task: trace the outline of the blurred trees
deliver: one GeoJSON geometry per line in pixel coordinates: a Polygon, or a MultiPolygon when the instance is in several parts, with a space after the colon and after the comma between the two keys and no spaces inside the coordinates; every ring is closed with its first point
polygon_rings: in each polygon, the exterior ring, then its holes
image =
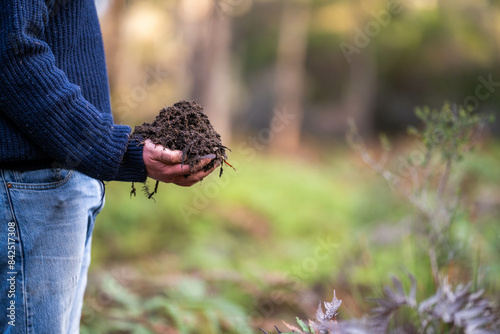
{"type": "Polygon", "coordinates": [[[105,15],[101,21],[101,28],[103,32],[104,42],[106,46],[106,53],[108,73],[110,87],[114,88],[116,86],[120,69],[118,59],[120,51],[120,42],[122,30],[121,27],[123,23],[125,7],[125,1],[121,0],[109,0],[106,4],[106,8],[105,15]]]}
{"type": "Polygon", "coordinates": [[[230,19],[221,17],[217,10],[216,3],[212,0],[182,0],[179,5],[179,19],[184,39],[186,52],[182,66],[184,67],[184,91],[182,95],[189,99],[197,100],[204,108],[212,123],[226,142],[230,141],[231,95],[231,46],[232,32],[230,19]]]}
{"type": "Polygon", "coordinates": [[[301,0],[174,0],[165,1],[108,0],[111,4],[102,19],[106,39],[115,113],[120,121],[133,123],[149,119],[162,105],[169,105],[181,99],[195,99],[202,104],[227,143],[232,134],[241,139],[247,133],[269,127],[275,109],[285,109],[297,116],[284,130],[274,135],[272,143],[279,150],[295,150],[304,136],[325,139],[343,136],[348,118],[355,118],[362,133],[370,134],[380,130],[399,132],[415,120],[413,114],[415,106],[426,104],[437,107],[447,100],[461,104],[473,101],[482,78],[492,77],[488,99],[478,99],[477,108],[494,111],[500,102],[500,92],[496,92],[496,82],[500,82],[498,54],[500,46],[500,3],[484,0],[473,1],[425,0],[398,1],[366,0],[349,1],[301,0]],[[158,85],[151,85],[151,70],[165,74],[158,85]],[[145,80],[153,89],[143,89],[145,80]]]}
{"type": "MultiPolygon", "coordinates": [[[[304,101],[305,75],[306,71],[305,66],[305,60],[307,52],[307,45],[311,7],[310,1],[299,1],[291,0],[285,3],[282,15],[279,30],[279,37],[276,64],[275,95],[276,94],[277,109],[283,108],[290,115],[289,122],[281,131],[276,131],[273,146],[274,151],[288,152],[292,152],[297,150],[299,146],[302,122],[304,114],[303,105],[304,101]]],[[[271,122],[279,122],[277,115],[273,115],[271,122]]]]}

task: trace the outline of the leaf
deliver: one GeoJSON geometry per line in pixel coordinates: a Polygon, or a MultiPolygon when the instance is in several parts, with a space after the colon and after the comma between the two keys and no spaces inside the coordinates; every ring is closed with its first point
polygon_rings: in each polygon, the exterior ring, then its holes
{"type": "Polygon", "coordinates": [[[316,320],[321,322],[324,321],[324,317],[325,317],[322,307],[321,302],[320,300],[318,307],[318,308],[316,312],[316,320]]]}
{"type": "Polygon", "coordinates": [[[284,321],[282,321],[285,326],[289,329],[293,331],[295,331],[299,333],[302,331],[298,328],[294,326],[290,325],[284,321]]]}
{"type": "Polygon", "coordinates": [[[336,293],[334,289],[332,302],[328,303],[329,302],[324,302],[326,313],[324,317],[324,320],[330,320],[334,318],[338,313],[338,309],[339,309],[342,303],[342,301],[336,298],[336,293]]]}
{"type": "Polygon", "coordinates": [[[473,309],[462,310],[457,312],[454,316],[454,323],[458,326],[464,326],[467,322],[467,320],[472,319],[484,313],[485,310],[482,308],[471,308],[473,309]]]}
{"type": "Polygon", "coordinates": [[[421,303],[418,309],[419,314],[420,313],[423,313],[427,311],[434,305],[438,302],[441,297],[442,293],[441,289],[438,289],[438,290],[435,295],[432,296],[422,302],[421,303]]]}
{"type": "Polygon", "coordinates": [[[416,279],[413,275],[409,274],[408,275],[411,281],[411,285],[410,292],[408,297],[409,301],[409,304],[413,307],[415,307],[417,303],[416,299],[417,283],[416,279]]]}
{"type": "Polygon", "coordinates": [[[297,324],[300,326],[303,332],[309,333],[309,329],[307,325],[301,320],[297,317],[296,318],[297,324]]]}
{"type": "Polygon", "coordinates": [[[391,278],[395,287],[396,287],[397,291],[399,295],[396,297],[403,297],[404,299],[404,295],[405,295],[401,281],[399,280],[394,276],[391,277],[391,278]]]}
{"type": "Polygon", "coordinates": [[[311,320],[310,319],[308,320],[309,324],[310,333],[315,333],[316,329],[315,323],[311,320]]]}

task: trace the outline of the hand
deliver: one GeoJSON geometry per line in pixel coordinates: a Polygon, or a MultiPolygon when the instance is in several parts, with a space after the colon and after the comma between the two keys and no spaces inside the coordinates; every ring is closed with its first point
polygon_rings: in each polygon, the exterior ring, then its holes
{"type": "Polygon", "coordinates": [[[160,145],[156,145],[149,140],[146,139],[143,152],[143,158],[146,168],[148,176],[156,180],[167,183],[172,183],[181,186],[191,186],[202,180],[214,170],[219,165],[217,164],[211,169],[205,172],[202,168],[210,162],[214,158],[201,159],[199,163],[191,170],[189,164],[182,164],[182,152],[169,150],[160,145]]]}

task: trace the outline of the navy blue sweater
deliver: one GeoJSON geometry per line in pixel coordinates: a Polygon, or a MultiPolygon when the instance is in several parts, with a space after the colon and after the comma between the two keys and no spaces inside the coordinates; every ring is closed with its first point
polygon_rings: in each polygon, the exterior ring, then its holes
{"type": "Polygon", "coordinates": [[[127,126],[114,124],[111,113],[108,83],[103,44],[94,0],[2,0],[0,8],[0,168],[24,168],[50,166],[56,162],[100,180],[145,181],[146,173],[142,155],[142,147],[135,141],[129,140],[131,129],[127,126]]]}

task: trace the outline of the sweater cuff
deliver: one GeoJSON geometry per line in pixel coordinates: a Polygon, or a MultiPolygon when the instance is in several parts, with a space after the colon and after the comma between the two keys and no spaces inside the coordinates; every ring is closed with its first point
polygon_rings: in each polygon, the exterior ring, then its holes
{"type": "Polygon", "coordinates": [[[135,139],[129,139],[127,150],[125,154],[117,174],[113,179],[117,181],[136,182],[145,182],[147,178],[147,173],[143,158],[143,144],[141,144],[139,140],[135,139]]]}

